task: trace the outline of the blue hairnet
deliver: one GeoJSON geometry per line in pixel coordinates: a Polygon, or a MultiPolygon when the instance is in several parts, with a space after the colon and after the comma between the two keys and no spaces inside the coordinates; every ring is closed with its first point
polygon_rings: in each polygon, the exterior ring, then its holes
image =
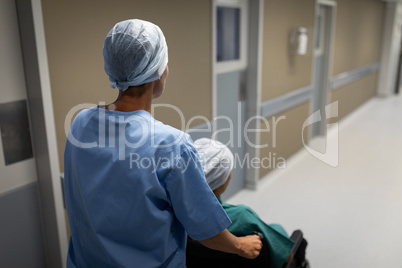
{"type": "Polygon", "coordinates": [[[166,68],[168,60],[168,54],[166,40],[160,28],[155,24],[145,21],[137,19],[133,19],[117,23],[110,31],[105,39],[103,48],[104,64],[105,70],[109,77],[112,89],[116,87],[124,91],[130,86],[137,86],[154,81],[160,78],[166,68]]]}

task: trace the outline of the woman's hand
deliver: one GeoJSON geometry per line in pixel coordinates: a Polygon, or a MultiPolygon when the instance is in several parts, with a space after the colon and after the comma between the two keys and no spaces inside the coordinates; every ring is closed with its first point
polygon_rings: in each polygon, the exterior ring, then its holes
{"type": "Polygon", "coordinates": [[[257,235],[252,235],[241,237],[237,237],[232,234],[226,229],[220,233],[215,236],[205,240],[198,241],[205,246],[212,249],[235,254],[249,259],[253,259],[259,256],[262,246],[261,238],[257,235]]]}
{"type": "Polygon", "coordinates": [[[250,259],[254,259],[258,257],[262,248],[262,243],[260,237],[257,235],[248,235],[250,236],[238,237],[239,249],[239,251],[238,255],[250,259]]]}

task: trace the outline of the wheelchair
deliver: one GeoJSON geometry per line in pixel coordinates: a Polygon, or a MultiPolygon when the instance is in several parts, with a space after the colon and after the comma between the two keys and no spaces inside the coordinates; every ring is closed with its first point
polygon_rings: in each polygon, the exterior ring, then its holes
{"type": "MultiPolygon", "coordinates": [[[[249,268],[261,268],[268,267],[267,241],[261,233],[253,232],[253,234],[259,235],[262,241],[263,246],[259,256],[255,259],[250,260],[237,255],[218,251],[210,249],[204,246],[199,242],[190,238],[188,238],[186,254],[186,264],[188,268],[242,268],[240,267],[249,268]]],[[[307,245],[307,241],[303,237],[303,233],[299,230],[295,230],[289,238],[295,242],[292,249],[293,255],[293,260],[289,263],[285,263],[282,268],[310,268],[308,261],[305,257],[305,253],[307,245]]]]}

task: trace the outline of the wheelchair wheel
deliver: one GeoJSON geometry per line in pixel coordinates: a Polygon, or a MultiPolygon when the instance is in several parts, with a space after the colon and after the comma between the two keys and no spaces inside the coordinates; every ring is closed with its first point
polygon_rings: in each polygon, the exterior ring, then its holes
{"type": "Polygon", "coordinates": [[[301,268],[310,268],[310,264],[309,264],[308,260],[304,260],[302,264],[301,263],[301,268]]]}

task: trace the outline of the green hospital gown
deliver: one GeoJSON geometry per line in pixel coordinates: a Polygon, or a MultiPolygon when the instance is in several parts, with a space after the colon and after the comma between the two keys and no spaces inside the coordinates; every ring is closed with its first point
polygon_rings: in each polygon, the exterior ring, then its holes
{"type": "Polygon", "coordinates": [[[225,211],[233,223],[227,228],[229,232],[237,236],[249,235],[254,231],[262,233],[265,237],[268,243],[268,253],[270,262],[269,267],[276,268],[281,268],[288,258],[294,243],[289,237],[284,229],[280,225],[274,224],[266,225],[252,209],[244,205],[238,205],[222,204],[221,199],[218,197],[219,202],[221,203],[225,211]]]}

